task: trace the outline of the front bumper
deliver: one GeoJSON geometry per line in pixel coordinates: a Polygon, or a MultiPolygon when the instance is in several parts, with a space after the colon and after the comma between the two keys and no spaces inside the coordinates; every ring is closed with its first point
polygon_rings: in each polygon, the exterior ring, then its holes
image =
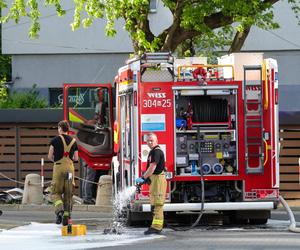
{"type": "MultiPolygon", "coordinates": [[[[218,211],[239,210],[271,210],[276,209],[276,202],[270,201],[266,201],[262,202],[232,202],[204,203],[204,211],[218,211]]],[[[170,204],[164,204],[163,210],[167,212],[194,211],[201,211],[201,203],[172,203],[170,204]]],[[[143,204],[142,207],[142,212],[150,212],[151,210],[151,205],[149,204],[143,204]]]]}

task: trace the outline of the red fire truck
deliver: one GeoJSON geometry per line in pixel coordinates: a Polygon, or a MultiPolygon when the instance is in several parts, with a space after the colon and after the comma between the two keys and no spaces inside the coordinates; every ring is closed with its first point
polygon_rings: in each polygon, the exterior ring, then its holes
{"type": "MultiPolygon", "coordinates": [[[[248,220],[257,223],[265,223],[269,217],[270,211],[275,208],[278,198],[279,176],[278,151],[278,74],[276,61],[272,59],[263,59],[263,54],[235,54],[218,59],[221,65],[203,65],[192,58],[188,60],[177,60],[168,54],[148,53],[139,58],[128,61],[127,65],[120,69],[116,78],[117,118],[120,128],[120,148],[118,160],[120,177],[119,184],[121,189],[134,184],[134,179],[142,174],[146,169],[146,161],[149,149],[146,144],[146,135],[150,132],[156,133],[161,147],[165,153],[168,183],[167,202],[164,207],[165,212],[197,211],[201,209],[201,195],[204,190],[204,210],[210,210],[231,213],[232,217],[248,220]],[[204,177],[205,189],[201,188],[201,169],[204,177]]],[[[140,194],[136,194],[129,207],[130,218],[134,219],[139,213],[150,212],[148,201],[148,186],[144,185],[140,194]]]]}
{"type": "MultiPolygon", "coordinates": [[[[196,58],[176,59],[168,53],[147,53],[139,57],[129,60],[125,66],[120,68],[115,79],[116,95],[116,103],[115,150],[117,154],[113,161],[113,171],[115,190],[122,190],[135,184],[134,180],[146,170],[146,161],[149,150],[146,143],[147,133],[154,132],[158,137],[159,143],[165,154],[166,162],[166,176],[168,180],[167,196],[164,211],[171,214],[188,211],[216,211],[242,222],[266,223],[272,209],[276,208],[279,194],[278,125],[278,75],[277,62],[273,59],[263,59],[262,53],[238,53],[219,58],[218,65],[207,65],[205,58],[196,58]]],[[[142,217],[151,210],[149,202],[149,190],[147,185],[143,185],[140,193],[136,193],[129,203],[127,209],[128,219],[133,221],[142,217]]],[[[86,121],[75,121],[82,114],[75,108],[68,108],[67,117],[78,130],[77,138],[81,141],[86,138],[78,133],[86,134],[86,121]]],[[[110,110],[110,116],[107,120],[110,145],[108,156],[112,157],[112,106],[107,106],[110,110]]],[[[88,151],[96,150],[93,144],[82,144],[81,150],[88,155],[88,151]]],[[[102,130],[94,124],[93,133],[99,131],[99,138],[104,138],[102,130]]],[[[107,93],[111,91],[109,86],[93,86],[94,90],[107,88],[107,93]]],[[[84,91],[91,93],[87,85],[83,85],[84,91]]],[[[103,155],[100,146],[96,149],[103,155]]],[[[72,87],[80,92],[77,85],[72,87]]],[[[112,95],[108,96],[111,105],[112,95]]]]}

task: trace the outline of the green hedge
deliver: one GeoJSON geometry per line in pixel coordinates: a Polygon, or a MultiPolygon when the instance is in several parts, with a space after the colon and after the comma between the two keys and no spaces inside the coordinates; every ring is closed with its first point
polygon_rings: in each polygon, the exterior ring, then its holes
{"type": "MultiPolygon", "coordinates": [[[[44,98],[39,97],[39,92],[36,88],[36,84],[34,84],[32,88],[28,91],[20,92],[12,91],[14,92],[7,94],[9,95],[4,95],[0,96],[0,107],[1,109],[26,108],[43,108],[47,107],[47,100],[44,98]]],[[[5,91],[5,87],[3,85],[1,88],[3,92],[5,91]]]]}

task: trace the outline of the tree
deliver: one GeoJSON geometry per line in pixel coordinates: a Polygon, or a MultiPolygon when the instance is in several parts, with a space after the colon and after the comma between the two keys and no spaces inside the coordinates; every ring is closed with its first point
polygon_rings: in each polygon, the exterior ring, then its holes
{"type": "MultiPolygon", "coordinates": [[[[7,81],[11,79],[11,57],[7,55],[2,55],[2,23],[0,26],[0,104],[7,99],[8,93],[7,87],[5,84],[7,81]]],[[[0,10],[1,12],[1,8],[0,10]]]]}
{"type": "MultiPolygon", "coordinates": [[[[2,24],[0,24],[0,82],[2,83],[11,80],[11,57],[7,55],[2,55],[2,24]]],[[[0,99],[1,97],[1,90],[3,90],[3,87],[1,87],[0,92],[0,99]]],[[[1,13],[1,9],[0,7],[0,11],[1,13]]]]}
{"type": "MultiPolygon", "coordinates": [[[[131,37],[134,49],[137,54],[147,51],[169,51],[173,52],[177,47],[187,41],[197,40],[204,44],[208,42],[216,43],[218,46],[231,45],[230,52],[240,50],[250,30],[251,26],[255,25],[263,29],[272,29],[280,27],[273,19],[273,5],[280,0],[161,0],[165,7],[169,9],[173,17],[173,21],[171,25],[156,36],[151,31],[148,18],[149,12],[149,4],[150,0],[74,0],[74,20],[71,26],[74,31],[81,26],[85,27],[89,27],[96,18],[106,19],[106,35],[111,36],[117,34],[114,25],[116,20],[122,18],[125,20],[125,28],[131,37]]],[[[13,0],[12,6],[7,6],[3,0],[0,0],[0,7],[9,8],[9,12],[3,19],[4,22],[12,19],[18,22],[21,17],[28,16],[33,21],[29,32],[29,37],[37,37],[40,28],[39,21],[40,13],[38,0],[13,0]]],[[[65,11],[60,3],[64,2],[60,0],[44,0],[45,6],[55,6],[58,16],[64,15],[65,11]]],[[[297,17],[300,10],[299,0],[288,0],[297,17]]]]}

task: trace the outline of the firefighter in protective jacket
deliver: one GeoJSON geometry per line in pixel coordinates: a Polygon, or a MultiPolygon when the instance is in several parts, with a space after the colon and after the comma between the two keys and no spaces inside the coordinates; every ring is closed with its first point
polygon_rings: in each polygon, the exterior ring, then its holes
{"type": "Polygon", "coordinates": [[[159,234],[163,227],[164,221],[163,208],[165,200],[166,193],[167,183],[164,172],[165,166],[165,159],[163,151],[159,148],[157,137],[154,133],[147,134],[147,143],[151,150],[149,153],[147,160],[147,170],[142,177],[136,179],[136,183],[139,184],[147,183],[150,179],[150,197],[151,209],[153,213],[153,218],[152,223],[150,227],[144,234],[159,234]]]}
{"type": "Polygon", "coordinates": [[[76,140],[67,134],[69,130],[69,125],[67,121],[60,121],[58,124],[58,131],[59,135],[52,139],[50,145],[48,156],[49,160],[54,161],[53,171],[53,175],[51,185],[51,199],[53,202],[55,208],[56,218],[56,223],[58,224],[63,223],[63,225],[67,225],[70,214],[72,207],[73,186],[75,185],[74,180],[74,168],[73,161],[78,161],[78,151],[77,147],[76,140]]]}

